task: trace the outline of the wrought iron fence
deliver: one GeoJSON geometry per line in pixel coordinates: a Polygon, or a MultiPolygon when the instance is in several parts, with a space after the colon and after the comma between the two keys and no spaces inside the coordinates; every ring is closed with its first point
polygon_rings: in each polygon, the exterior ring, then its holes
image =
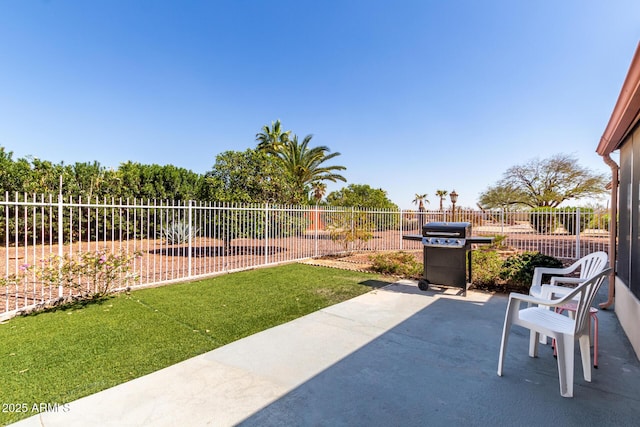
{"type": "Polygon", "coordinates": [[[53,255],[61,257],[94,251],[142,253],[141,257],[134,259],[132,269],[136,273],[138,287],[186,280],[222,273],[352,251],[420,250],[420,242],[402,240],[404,234],[420,234],[422,224],[432,221],[470,221],[474,235],[501,235],[506,246],[522,251],[538,251],[560,258],[576,259],[590,252],[608,249],[608,213],[584,209],[549,212],[519,212],[467,210],[422,212],[403,210],[398,211],[316,206],[276,206],[261,204],[236,204],[126,200],[84,200],[55,196],[6,194],[0,205],[0,280],[0,318],[40,303],[72,295],[77,289],[40,283],[35,275],[21,282],[12,279],[26,266],[37,264],[53,255]]]}

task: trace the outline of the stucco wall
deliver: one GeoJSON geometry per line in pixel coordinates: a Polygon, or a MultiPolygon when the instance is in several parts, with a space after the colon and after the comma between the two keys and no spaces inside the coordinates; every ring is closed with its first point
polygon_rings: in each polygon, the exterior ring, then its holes
{"type": "Polygon", "coordinates": [[[635,352],[637,358],[640,360],[640,302],[627,286],[616,277],[615,290],[615,312],[635,352]]]}

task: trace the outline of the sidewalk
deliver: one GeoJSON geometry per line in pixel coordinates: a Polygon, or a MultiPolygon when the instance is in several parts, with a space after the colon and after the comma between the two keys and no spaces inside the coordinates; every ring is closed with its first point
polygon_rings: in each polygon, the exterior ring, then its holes
{"type": "Polygon", "coordinates": [[[254,335],[151,374],[73,402],[55,412],[46,412],[18,422],[14,426],[225,426],[241,424],[249,426],[284,425],[370,426],[375,425],[541,425],[549,423],[568,425],[637,425],[640,414],[640,366],[612,311],[600,311],[600,367],[593,371],[593,383],[584,382],[577,356],[574,399],[560,397],[556,363],[549,346],[543,346],[536,360],[527,356],[528,333],[517,328],[512,331],[503,378],[496,375],[498,351],[507,297],[469,291],[466,298],[455,295],[457,289],[420,292],[414,282],[402,281],[254,335]]]}

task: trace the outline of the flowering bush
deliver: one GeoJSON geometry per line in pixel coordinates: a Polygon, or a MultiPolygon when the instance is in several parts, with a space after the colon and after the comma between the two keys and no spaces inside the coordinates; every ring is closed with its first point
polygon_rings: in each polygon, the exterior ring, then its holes
{"type": "Polygon", "coordinates": [[[40,261],[40,265],[32,267],[38,280],[49,285],[67,287],[83,291],[83,295],[92,298],[98,298],[104,296],[116,288],[126,288],[139,277],[132,270],[132,261],[141,256],[141,252],[128,253],[122,250],[116,253],[112,253],[105,250],[99,250],[94,252],[81,252],[77,254],[60,256],[54,255],[40,261]]]}
{"type": "Polygon", "coordinates": [[[11,274],[7,277],[0,277],[0,286],[4,287],[7,286],[19,286],[22,281],[23,281],[27,271],[32,267],[28,264],[23,264],[19,266],[18,273],[11,274]]]}

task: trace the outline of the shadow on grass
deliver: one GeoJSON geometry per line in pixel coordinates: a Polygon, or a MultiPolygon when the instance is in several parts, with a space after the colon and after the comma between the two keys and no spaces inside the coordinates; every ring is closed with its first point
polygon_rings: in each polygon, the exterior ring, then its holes
{"type": "Polygon", "coordinates": [[[60,311],[76,310],[84,308],[91,305],[100,305],[116,297],[114,293],[110,295],[91,297],[85,297],[79,296],[55,300],[44,306],[38,306],[27,312],[19,314],[23,317],[32,317],[40,315],[40,314],[49,313],[60,311]]]}
{"type": "Polygon", "coordinates": [[[384,287],[392,284],[395,282],[391,281],[375,280],[371,279],[373,280],[367,280],[359,282],[359,284],[367,286],[376,289],[384,287]]]}

